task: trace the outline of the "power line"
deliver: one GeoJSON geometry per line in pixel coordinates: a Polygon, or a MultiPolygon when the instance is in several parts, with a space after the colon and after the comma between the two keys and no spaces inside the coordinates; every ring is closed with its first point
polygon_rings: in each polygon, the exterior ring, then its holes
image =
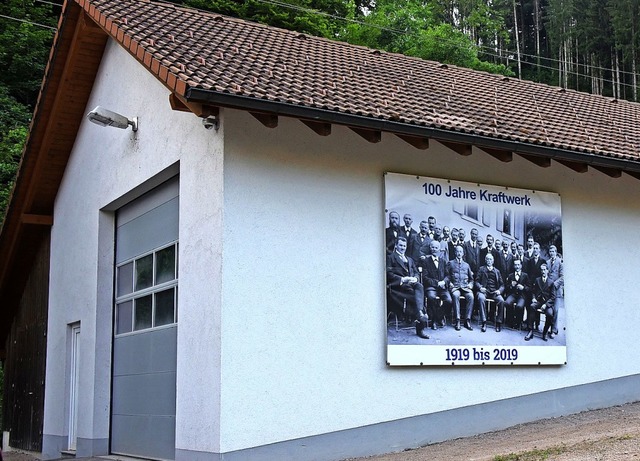
{"type": "Polygon", "coordinates": [[[57,30],[57,28],[41,24],[26,20],[7,16],[0,14],[0,17],[25,23],[32,25],[49,29],[53,30],[57,30]]]}
{"type": "MultiPolygon", "coordinates": [[[[632,84],[622,82],[618,82],[608,79],[598,77],[597,80],[608,83],[610,83],[613,85],[618,85],[626,87],[632,88],[635,86],[632,84]]],[[[568,70],[567,74],[585,78],[590,79],[593,77],[589,75],[568,70]]],[[[536,67],[539,67],[552,70],[557,70],[557,68],[540,64],[530,63],[526,63],[536,67]]],[[[489,56],[505,59],[504,57],[496,54],[490,53],[484,53],[489,56]]]]}
{"type": "MultiPolygon", "coordinates": [[[[371,27],[396,34],[404,34],[407,32],[353,19],[346,18],[328,13],[319,10],[311,9],[277,0],[257,0],[257,1],[307,13],[320,15],[347,22],[359,24],[367,27],[371,27]]],[[[565,62],[556,58],[545,57],[523,53],[519,55],[558,63],[565,62]]],[[[540,64],[532,63],[525,61],[526,64],[556,71],[556,67],[547,66],[540,64]]],[[[614,72],[614,69],[603,67],[588,65],[591,69],[614,72]]],[[[494,47],[472,44],[471,45],[478,49],[483,49],[495,51],[494,47]]],[[[568,74],[580,76],[586,78],[591,78],[591,76],[577,72],[568,71],[568,74]]],[[[482,51],[483,54],[503,59],[506,57],[482,51]]],[[[617,73],[634,76],[635,72],[621,70],[617,73]]],[[[515,51],[506,49],[504,51],[515,55],[519,54],[515,51]]],[[[603,79],[598,79],[604,82],[615,83],[613,80],[603,79]]],[[[633,87],[633,85],[620,82],[619,85],[633,87]]],[[[449,42],[456,42],[452,38],[449,42]]],[[[585,64],[578,64],[584,66],[585,64]]]]}
{"type": "MultiPolygon", "coordinates": [[[[367,27],[371,27],[397,34],[402,34],[405,32],[398,30],[389,28],[351,19],[341,17],[317,10],[310,9],[276,0],[257,0],[257,1],[287,8],[312,14],[317,14],[348,22],[356,23],[367,27]]],[[[598,78],[599,81],[610,83],[613,85],[617,84],[623,87],[633,88],[635,85],[622,82],[616,82],[612,80],[603,78],[598,78]]],[[[534,55],[524,53],[520,53],[520,56],[525,56],[533,58],[540,58],[549,61],[560,63],[565,62],[554,58],[541,57],[534,55]]],[[[567,74],[589,79],[593,76],[582,73],[572,71],[568,69],[567,74]]],[[[554,67],[525,61],[526,64],[555,71],[558,70],[554,67]]],[[[589,65],[590,68],[600,70],[609,71],[613,72],[613,69],[589,65]]],[[[484,51],[482,52],[486,55],[491,56],[502,59],[506,57],[484,51]]],[[[470,44],[478,49],[482,49],[495,50],[493,48],[486,46],[470,44]]],[[[634,72],[623,71],[617,71],[622,74],[634,75],[634,72]]],[[[506,52],[517,55],[518,53],[507,49],[506,52]]],[[[455,41],[451,38],[450,43],[455,41]]]]}
{"type": "MultiPolygon", "coordinates": [[[[344,17],[305,7],[276,0],[256,0],[260,2],[293,10],[328,17],[334,19],[357,24],[367,27],[371,27],[396,34],[402,34],[406,33],[403,31],[344,17]]],[[[491,53],[482,50],[482,54],[505,60],[505,56],[496,54],[495,47],[491,47],[484,45],[479,45],[471,44],[474,48],[494,51],[491,53]]],[[[0,14],[0,17],[30,24],[36,26],[54,30],[57,28],[41,24],[0,14]]],[[[563,61],[554,58],[544,57],[523,53],[519,55],[559,63],[563,61]]],[[[524,63],[528,65],[551,70],[556,71],[557,68],[541,64],[524,61],[524,63]]],[[[568,70],[567,74],[585,78],[592,78],[591,76],[581,73],[568,70]]],[[[61,7],[62,5],[44,0],[35,0],[35,1],[61,7]]],[[[613,71],[613,69],[589,65],[593,69],[609,71],[613,71]]],[[[613,84],[617,84],[613,80],[601,78],[597,80],[613,84]]],[[[619,86],[629,87],[633,87],[634,85],[622,82],[618,82],[619,86]]],[[[502,49],[506,52],[517,56],[518,53],[512,50],[502,49]]],[[[633,72],[623,71],[618,71],[619,73],[633,75],[633,72]]],[[[449,40],[451,43],[455,40],[449,40]]]]}
{"type": "MultiPolygon", "coordinates": [[[[559,59],[548,57],[533,55],[532,54],[520,53],[520,56],[524,56],[542,60],[549,61],[557,63],[563,63],[567,61],[564,61],[559,59]]],[[[583,66],[587,66],[593,69],[608,71],[614,71],[610,68],[596,66],[588,64],[582,64],[578,63],[578,65],[583,66]]],[[[497,48],[484,45],[475,45],[479,48],[493,51],[495,53],[497,48]]],[[[502,48],[499,50],[516,56],[518,55],[517,51],[502,48]]],[[[630,75],[637,74],[637,72],[633,72],[620,70],[621,71],[617,71],[622,74],[626,74],[630,75]]],[[[528,61],[521,61],[524,63],[530,64],[535,66],[539,65],[536,63],[532,63],[528,61]]],[[[485,54],[491,54],[485,51],[481,51],[485,54]]],[[[573,66],[574,62],[570,61],[573,66]]],[[[509,58],[515,60],[517,58],[509,58]]],[[[507,57],[502,56],[503,59],[507,57]]]]}
{"type": "Polygon", "coordinates": [[[64,5],[48,1],[42,0],[34,0],[37,2],[51,5],[61,7],[64,5]]]}

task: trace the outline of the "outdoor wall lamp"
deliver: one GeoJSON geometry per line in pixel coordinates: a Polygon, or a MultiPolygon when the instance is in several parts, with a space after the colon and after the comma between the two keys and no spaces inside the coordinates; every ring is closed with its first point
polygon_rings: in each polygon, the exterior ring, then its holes
{"type": "Polygon", "coordinates": [[[99,106],[90,111],[87,115],[88,120],[101,126],[113,126],[121,129],[125,129],[129,126],[131,126],[133,132],[136,132],[138,128],[138,117],[135,117],[131,120],[124,116],[99,106]]]}

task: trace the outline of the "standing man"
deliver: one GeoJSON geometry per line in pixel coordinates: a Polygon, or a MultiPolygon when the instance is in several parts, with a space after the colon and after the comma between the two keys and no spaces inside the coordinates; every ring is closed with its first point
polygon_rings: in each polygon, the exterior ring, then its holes
{"type": "Polygon", "coordinates": [[[441,224],[437,223],[434,229],[434,236],[433,240],[439,241],[440,245],[440,251],[445,259],[449,260],[448,243],[443,240],[443,227],[441,224]]]}
{"type": "Polygon", "coordinates": [[[412,250],[413,238],[417,233],[412,227],[412,222],[413,222],[411,214],[407,213],[408,214],[404,214],[403,219],[404,224],[401,228],[400,234],[406,238],[407,242],[407,255],[413,255],[412,250]]]}
{"type": "Polygon", "coordinates": [[[498,261],[500,257],[499,251],[494,247],[494,239],[491,234],[487,234],[485,239],[486,243],[486,247],[481,249],[479,255],[479,266],[486,260],[486,254],[492,254],[494,261],[498,261]]]}
{"type": "Polygon", "coordinates": [[[389,226],[385,229],[386,241],[386,254],[388,255],[392,254],[396,244],[396,240],[400,235],[400,228],[399,226],[400,218],[399,214],[395,211],[391,211],[388,216],[389,222],[389,226]]]}
{"type": "Polygon", "coordinates": [[[555,296],[555,289],[553,283],[548,276],[549,271],[546,263],[542,263],[541,268],[541,276],[536,279],[532,287],[532,301],[528,309],[527,324],[529,331],[524,340],[528,341],[532,339],[534,330],[534,325],[533,321],[536,316],[538,309],[544,311],[546,319],[542,336],[543,341],[547,341],[547,334],[549,333],[551,340],[553,337],[553,332],[549,332],[553,325],[555,296]]]}
{"type": "Polygon", "coordinates": [[[455,311],[456,320],[455,329],[459,331],[461,315],[460,308],[460,297],[463,296],[466,300],[464,320],[464,327],[468,330],[473,330],[470,321],[473,308],[474,299],[473,290],[473,273],[468,263],[463,260],[463,256],[464,252],[463,247],[459,245],[455,250],[455,258],[448,262],[446,281],[449,287],[451,294],[455,311]]]}
{"type": "Polygon", "coordinates": [[[470,238],[468,242],[464,242],[464,256],[465,260],[469,265],[472,271],[476,273],[479,267],[480,263],[480,254],[481,246],[478,241],[478,231],[476,228],[472,228],[470,232],[470,238]]]}
{"type": "Polygon", "coordinates": [[[447,261],[439,255],[440,251],[440,243],[433,239],[430,244],[431,248],[431,255],[427,257],[420,263],[423,269],[423,282],[425,290],[427,309],[432,321],[431,326],[433,330],[437,329],[438,324],[444,327],[444,317],[446,312],[450,312],[452,300],[449,292],[447,288],[446,277],[447,261]]]}
{"type": "Polygon", "coordinates": [[[530,288],[530,280],[527,273],[522,271],[522,262],[518,259],[514,261],[514,272],[508,276],[505,285],[505,295],[507,296],[505,301],[507,312],[507,320],[509,325],[513,328],[518,328],[522,323],[524,316],[524,310],[527,300],[530,288]]]}
{"type": "Polygon", "coordinates": [[[514,258],[518,257],[517,244],[514,240],[510,244],[510,250],[513,258],[514,258]]]}
{"type": "Polygon", "coordinates": [[[525,258],[529,258],[533,257],[533,253],[534,239],[532,235],[527,236],[527,245],[525,251],[525,258]]]}
{"type": "Polygon", "coordinates": [[[420,282],[420,274],[413,260],[405,255],[407,244],[406,237],[399,236],[394,250],[387,258],[387,284],[392,296],[397,299],[408,299],[413,309],[413,315],[416,325],[416,334],[422,338],[429,339],[429,337],[426,333],[427,324],[429,319],[424,309],[425,302],[423,285],[420,282]]]}
{"type": "Polygon", "coordinates": [[[429,229],[428,234],[431,240],[432,239],[433,239],[435,235],[436,218],[433,216],[429,216],[427,220],[429,229]]]}
{"type": "Polygon", "coordinates": [[[441,241],[447,242],[448,243],[450,241],[451,237],[451,231],[449,227],[448,226],[444,226],[442,232],[442,234],[443,236],[441,241]]]}
{"type": "Polygon", "coordinates": [[[459,240],[461,244],[463,244],[465,240],[466,234],[464,229],[463,228],[459,228],[459,240]]]}
{"type": "Polygon", "coordinates": [[[499,251],[499,258],[496,262],[496,266],[500,271],[504,280],[513,270],[513,255],[510,250],[509,246],[509,242],[505,240],[502,243],[502,248],[497,248],[499,251]]]}
{"type": "Polygon", "coordinates": [[[464,243],[459,240],[459,230],[456,228],[452,228],[451,231],[451,236],[449,241],[448,242],[448,250],[449,260],[453,257],[455,256],[455,247],[464,243]]]}
{"type": "Polygon", "coordinates": [[[557,253],[557,248],[554,244],[549,247],[549,260],[547,263],[549,270],[549,279],[554,283],[555,296],[555,300],[553,308],[553,328],[549,333],[549,337],[553,339],[553,335],[558,335],[557,320],[558,322],[558,309],[563,301],[564,293],[563,262],[557,253]]]}
{"type": "Polygon", "coordinates": [[[424,248],[428,248],[431,240],[428,235],[428,222],[424,220],[419,223],[419,232],[414,235],[413,240],[410,245],[413,251],[410,254],[416,264],[421,260],[422,250],[424,248]]]}
{"type": "Polygon", "coordinates": [[[501,297],[504,290],[504,285],[502,276],[500,272],[494,265],[493,255],[487,254],[485,260],[486,265],[482,266],[479,270],[477,275],[475,284],[476,288],[476,295],[478,302],[482,325],[481,331],[486,332],[486,300],[490,299],[494,300],[496,307],[496,323],[495,328],[496,332],[500,332],[503,321],[503,317],[504,299],[501,297]]]}
{"type": "Polygon", "coordinates": [[[540,252],[540,245],[538,242],[534,242],[533,247],[532,257],[525,261],[523,269],[529,276],[532,281],[534,281],[541,276],[541,266],[547,263],[545,259],[541,257],[540,252]]]}

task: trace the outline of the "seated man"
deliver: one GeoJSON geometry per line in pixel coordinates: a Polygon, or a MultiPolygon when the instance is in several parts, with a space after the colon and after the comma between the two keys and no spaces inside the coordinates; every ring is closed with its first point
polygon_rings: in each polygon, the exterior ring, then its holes
{"type": "Polygon", "coordinates": [[[486,299],[493,299],[496,305],[496,323],[495,328],[496,332],[500,332],[503,319],[503,309],[504,301],[502,294],[504,287],[502,276],[499,270],[494,267],[494,259],[492,253],[487,253],[485,260],[486,264],[480,268],[476,277],[476,295],[482,322],[481,332],[486,332],[486,299]]]}
{"type": "Polygon", "coordinates": [[[554,332],[549,330],[552,329],[554,320],[554,307],[556,292],[553,282],[549,276],[549,272],[546,262],[540,266],[541,276],[536,279],[532,287],[532,301],[528,309],[527,324],[529,331],[524,339],[528,341],[533,338],[535,314],[540,310],[544,311],[546,318],[542,336],[543,341],[547,341],[547,333],[552,340],[554,332]]]}
{"type": "Polygon", "coordinates": [[[423,282],[426,293],[427,308],[432,320],[431,329],[437,329],[437,323],[444,327],[444,314],[450,311],[451,307],[451,296],[447,289],[446,280],[446,271],[447,261],[441,256],[440,247],[440,243],[433,239],[430,243],[430,249],[431,255],[422,260],[419,264],[422,268],[423,282]]]}
{"type": "Polygon", "coordinates": [[[424,339],[430,339],[426,332],[428,317],[424,310],[424,292],[423,285],[419,282],[420,278],[419,272],[413,260],[405,255],[407,244],[406,238],[401,236],[397,238],[394,251],[387,258],[387,266],[386,270],[387,278],[387,282],[390,292],[390,297],[394,298],[398,300],[406,299],[411,305],[412,316],[415,320],[416,324],[416,334],[424,339]]]}
{"type": "Polygon", "coordinates": [[[519,328],[524,318],[524,308],[526,304],[530,289],[530,281],[527,273],[522,272],[522,261],[518,259],[513,261],[514,267],[514,272],[509,275],[505,283],[505,293],[507,296],[505,300],[507,311],[507,321],[512,328],[519,328]],[[515,309],[511,307],[515,304],[515,309]]]}
{"type": "Polygon", "coordinates": [[[447,266],[447,275],[445,280],[450,290],[455,311],[456,322],[455,329],[460,331],[460,320],[461,316],[460,307],[460,297],[463,295],[466,301],[464,321],[464,327],[468,330],[473,330],[470,321],[472,313],[474,300],[473,289],[473,274],[469,265],[463,260],[464,250],[460,245],[455,248],[455,259],[450,260],[447,266]]]}

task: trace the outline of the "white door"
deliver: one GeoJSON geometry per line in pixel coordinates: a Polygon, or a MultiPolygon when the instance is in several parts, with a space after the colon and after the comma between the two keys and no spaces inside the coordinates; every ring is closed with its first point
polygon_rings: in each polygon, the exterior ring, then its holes
{"type": "Polygon", "coordinates": [[[68,449],[74,451],[76,450],[77,434],[77,421],[78,399],[79,369],[79,351],[80,329],[80,324],[71,327],[70,369],[69,384],[69,426],[68,449]]]}

